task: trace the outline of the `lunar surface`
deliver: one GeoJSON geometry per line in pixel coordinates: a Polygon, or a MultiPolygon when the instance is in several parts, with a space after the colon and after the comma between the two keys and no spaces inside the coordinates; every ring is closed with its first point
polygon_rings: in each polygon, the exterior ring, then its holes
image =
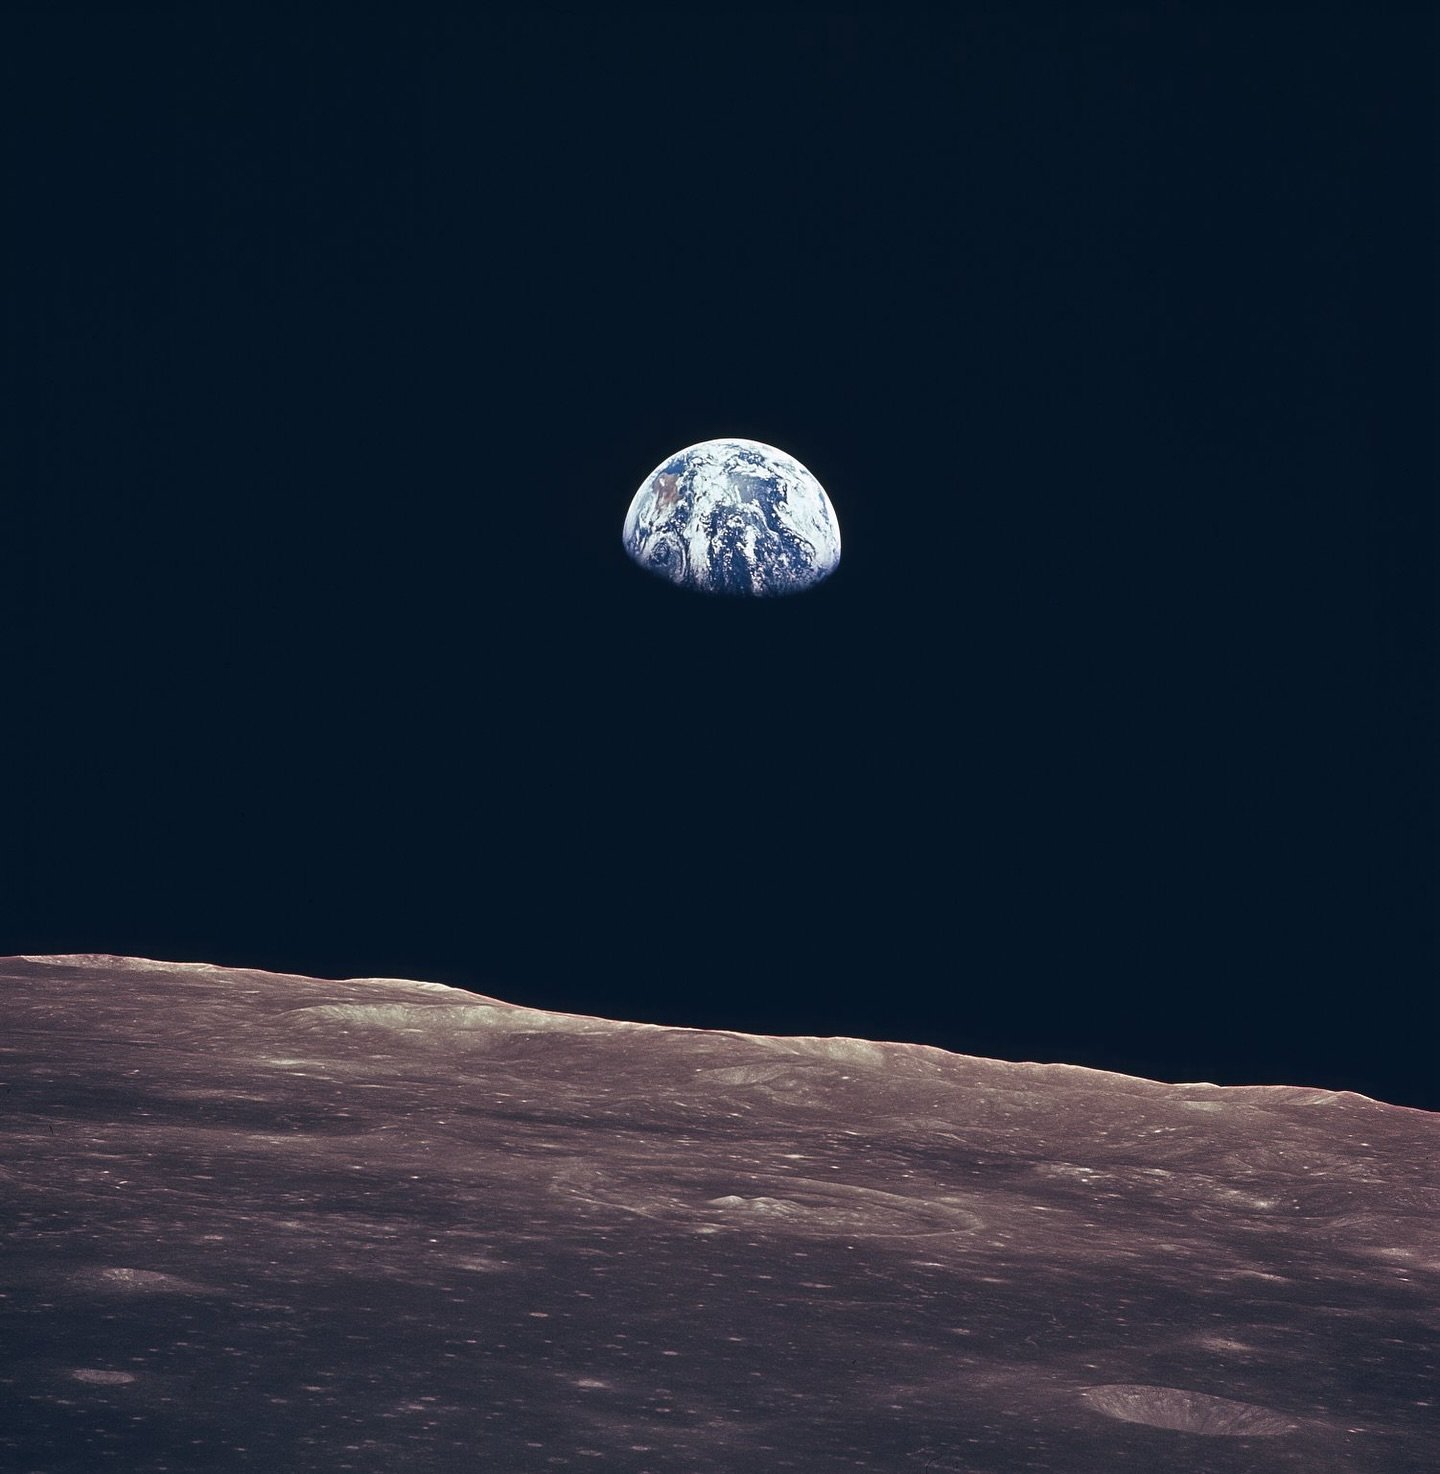
{"type": "Polygon", "coordinates": [[[742,1470],[1098,1474],[1421,1474],[1435,1469],[1440,1196],[1434,1116],[1321,1089],[1169,1085],[1069,1066],[996,1062],[908,1044],[686,1030],[537,1011],[422,981],[326,981],[202,965],[87,956],[3,960],[0,1317],[0,1468],[41,1472],[247,1470],[537,1474],[566,1469],[668,1474],[742,1470]]]}
{"type": "Polygon", "coordinates": [[[642,567],[678,585],[709,593],[757,596],[787,595],[809,588],[833,572],[840,559],[840,534],[833,508],[821,484],[807,468],[776,447],[745,439],[717,439],[689,446],[656,467],[636,491],[621,532],[627,553],[642,567]]]}

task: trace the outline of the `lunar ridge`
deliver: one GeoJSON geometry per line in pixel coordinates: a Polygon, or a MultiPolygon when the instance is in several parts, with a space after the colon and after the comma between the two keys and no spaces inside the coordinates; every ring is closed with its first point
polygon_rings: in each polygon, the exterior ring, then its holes
{"type": "Polygon", "coordinates": [[[6,1028],[0,1038],[0,1179],[8,1210],[0,1274],[0,1382],[10,1414],[0,1435],[0,1467],[77,1474],[97,1468],[318,1471],[615,1469],[637,1474],[725,1471],[1136,1471],[1418,1474],[1433,1467],[1440,1332],[1440,1178],[1435,1117],[1354,1094],[1309,1088],[1164,1083],[1072,1066],[996,1061],[908,1043],[688,1029],[553,1012],[432,983],[390,978],[327,980],[214,965],[89,955],[0,959],[6,1028]]]}

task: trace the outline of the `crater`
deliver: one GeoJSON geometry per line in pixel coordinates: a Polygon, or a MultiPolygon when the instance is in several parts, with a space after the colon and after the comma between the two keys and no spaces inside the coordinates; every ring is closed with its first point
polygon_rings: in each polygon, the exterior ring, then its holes
{"type": "Polygon", "coordinates": [[[1165,1429],[1209,1436],[1278,1436],[1296,1431],[1298,1425],[1270,1408],[1170,1387],[1130,1384],[1109,1384],[1084,1389],[1081,1395],[1093,1410],[1117,1419],[1165,1429]]]}
{"type": "Polygon", "coordinates": [[[983,1225],[979,1216],[954,1205],[842,1184],[826,1184],[818,1190],[803,1182],[786,1182],[787,1196],[763,1194],[748,1196],[732,1193],[707,1200],[702,1209],[721,1212],[726,1218],[755,1225],[787,1226],[805,1233],[921,1237],[973,1232],[983,1225]]]}
{"type": "Polygon", "coordinates": [[[82,1288],[113,1294],[183,1293],[206,1293],[205,1286],[166,1273],[123,1267],[97,1267],[78,1271],[72,1277],[72,1282],[82,1288]]]}

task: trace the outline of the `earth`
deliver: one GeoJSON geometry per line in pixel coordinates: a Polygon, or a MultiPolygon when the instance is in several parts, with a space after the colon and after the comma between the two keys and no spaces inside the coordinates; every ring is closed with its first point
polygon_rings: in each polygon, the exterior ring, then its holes
{"type": "Polygon", "coordinates": [[[816,477],[800,462],[773,446],[746,439],[715,439],[684,448],[655,468],[636,491],[625,520],[622,539],[627,552],[640,566],[675,584],[708,593],[749,596],[785,595],[810,588],[833,572],[840,559],[840,533],[832,504],[816,477]]]}

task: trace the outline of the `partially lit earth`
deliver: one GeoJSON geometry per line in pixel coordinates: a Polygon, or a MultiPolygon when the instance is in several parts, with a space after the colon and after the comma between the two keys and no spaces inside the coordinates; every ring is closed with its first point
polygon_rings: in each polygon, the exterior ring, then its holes
{"type": "Polygon", "coordinates": [[[1001,1063],[913,1045],[684,1030],[533,1011],[434,984],[385,979],[336,981],[110,957],[1,959],[4,1247],[0,1268],[0,1469],[22,1471],[551,1471],[966,1471],[1420,1474],[1435,1469],[1440,1195],[1435,1117],[1323,1089],[1168,1085],[1068,1066],[1001,1063]]]}
{"type": "Polygon", "coordinates": [[[687,447],[656,467],[636,491],[624,521],[621,540],[634,562],[672,583],[706,593],[764,597],[798,593],[823,581],[838,566],[841,548],[839,527],[827,493],[809,469],[777,447],[746,439],[716,439],[687,447]]]}

